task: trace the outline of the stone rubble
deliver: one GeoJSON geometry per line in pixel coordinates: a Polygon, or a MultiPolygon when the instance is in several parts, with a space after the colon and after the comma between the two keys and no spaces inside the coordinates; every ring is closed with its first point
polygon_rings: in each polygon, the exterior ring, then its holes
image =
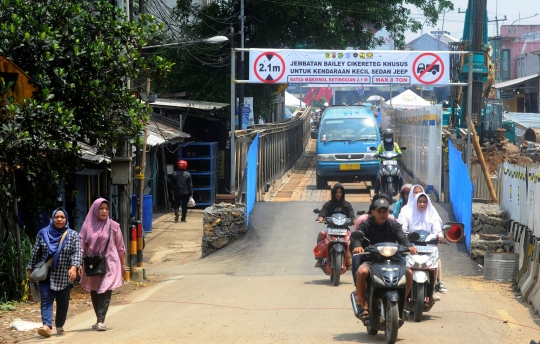
{"type": "Polygon", "coordinates": [[[471,258],[479,264],[484,265],[484,256],[486,252],[513,252],[515,242],[508,236],[509,220],[509,214],[497,204],[473,203],[472,210],[472,221],[471,250],[471,258]]]}
{"type": "Polygon", "coordinates": [[[241,203],[230,204],[228,203],[219,203],[205,209],[203,215],[202,257],[204,257],[215,251],[224,247],[230,243],[245,235],[246,231],[246,205],[241,203]]]}

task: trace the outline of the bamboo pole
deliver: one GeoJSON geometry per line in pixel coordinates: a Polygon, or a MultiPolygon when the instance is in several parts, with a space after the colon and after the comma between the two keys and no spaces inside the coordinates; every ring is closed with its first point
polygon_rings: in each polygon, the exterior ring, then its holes
{"type": "Polygon", "coordinates": [[[478,138],[475,127],[474,125],[471,125],[471,130],[473,137],[473,142],[476,153],[479,161],[489,190],[491,195],[492,201],[498,203],[497,196],[491,180],[488,168],[485,162],[484,158],[478,138]]]}

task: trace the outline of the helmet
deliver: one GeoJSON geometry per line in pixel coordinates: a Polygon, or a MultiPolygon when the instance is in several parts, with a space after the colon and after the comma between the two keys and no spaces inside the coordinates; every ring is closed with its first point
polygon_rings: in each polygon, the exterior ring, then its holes
{"type": "Polygon", "coordinates": [[[392,139],[393,141],[393,130],[391,129],[385,129],[382,131],[382,135],[383,139],[392,139]]]}
{"type": "Polygon", "coordinates": [[[327,103],[326,101],[324,104],[325,107],[328,107],[329,105],[328,101],[327,103]]]}
{"type": "Polygon", "coordinates": [[[187,162],[184,160],[180,160],[177,162],[177,166],[179,170],[187,170],[187,166],[188,166],[187,162]]]}

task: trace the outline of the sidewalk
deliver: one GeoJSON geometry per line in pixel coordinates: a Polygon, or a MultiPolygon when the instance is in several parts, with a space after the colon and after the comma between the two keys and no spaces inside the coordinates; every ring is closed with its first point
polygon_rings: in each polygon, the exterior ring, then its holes
{"type": "Polygon", "coordinates": [[[202,254],[201,248],[203,228],[203,222],[202,220],[204,209],[189,209],[186,218],[187,222],[174,222],[174,212],[170,211],[154,210],[152,228],[152,232],[147,232],[145,241],[146,245],[143,251],[143,258],[144,266],[147,278],[153,280],[155,276],[160,276],[162,269],[185,264],[189,262],[199,260],[202,254]]]}

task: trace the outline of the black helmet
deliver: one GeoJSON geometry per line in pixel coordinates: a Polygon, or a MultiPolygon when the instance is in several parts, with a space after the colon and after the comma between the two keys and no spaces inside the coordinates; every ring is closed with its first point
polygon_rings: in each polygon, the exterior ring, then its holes
{"type": "Polygon", "coordinates": [[[389,138],[393,140],[393,130],[391,129],[384,129],[382,132],[382,137],[383,139],[387,139],[389,138]]]}

